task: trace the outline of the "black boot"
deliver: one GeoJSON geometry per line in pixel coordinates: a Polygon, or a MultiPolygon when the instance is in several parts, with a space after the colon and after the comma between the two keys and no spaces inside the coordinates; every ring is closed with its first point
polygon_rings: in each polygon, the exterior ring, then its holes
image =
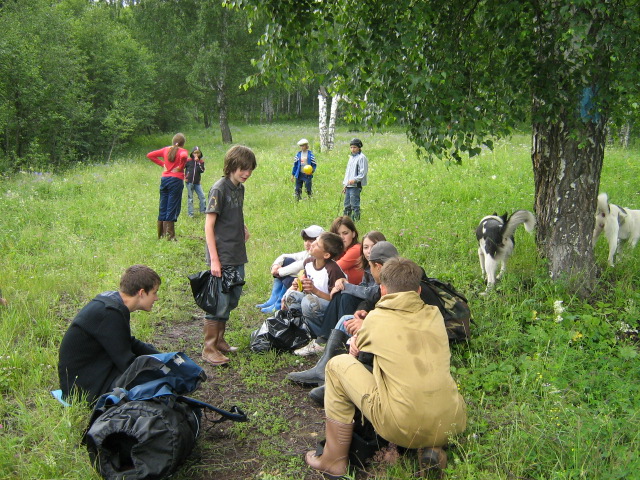
{"type": "Polygon", "coordinates": [[[346,348],[346,342],[349,337],[342,330],[332,329],[325,347],[323,354],[315,366],[307,371],[299,372],[292,372],[288,374],[286,378],[294,382],[311,385],[318,385],[324,383],[325,377],[325,367],[328,361],[335,356],[340,354],[347,353],[346,348]]]}
{"type": "Polygon", "coordinates": [[[325,385],[324,385],[311,389],[308,395],[317,405],[324,408],[324,403],[325,385]]]}

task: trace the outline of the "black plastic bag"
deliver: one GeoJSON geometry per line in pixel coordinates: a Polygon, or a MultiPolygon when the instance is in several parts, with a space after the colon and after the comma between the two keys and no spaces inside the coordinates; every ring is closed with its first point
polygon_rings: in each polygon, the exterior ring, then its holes
{"type": "Polygon", "coordinates": [[[221,277],[216,277],[212,275],[210,270],[206,270],[192,275],[187,276],[190,282],[193,295],[197,305],[206,312],[213,315],[216,314],[218,300],[219,282],[221,281],[221,277]]]}
{"type": "Polygon", "coordinates": [[[234,266],[222,266],[222,275],[221,279],[222,285],[222,293],[229,293],[234,287],[241,286],[245,285],[245,281],[234,266]]]}
{"type": "Polygon", "coordinates": [[[272,347],[269,337],[268,326],[266,319],[261,326],[261,327],[252,332],[250,338],[250,348],[253,352],[258,353],[263,353],[269,351],[272,347]]]}
{"type": "Polygon", "coordinates": [[[308,343],[311,339],[311,335],[309,329],[298,310],[280,310],[272,317],[267,318],[261,327],[252,333],[250,346],[251,350],[258,353],[267,351],[273,348],[282,351],[291,351],[300,348],[308,343]]]}

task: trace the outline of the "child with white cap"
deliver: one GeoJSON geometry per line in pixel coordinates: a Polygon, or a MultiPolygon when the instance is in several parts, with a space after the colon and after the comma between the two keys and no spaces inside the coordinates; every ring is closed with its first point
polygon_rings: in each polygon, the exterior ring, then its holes
{"type": "Polygon", "coordinates": [[[301,231],[301,236],[304,242],[304,250],[300,252],[288,254],[283,254],[276,258],[271,267],[271,273],[274,278],[272,290],[270,298],[264,303],[256,305],[264,313],[270,313],[280,308],[282,298],[288,288],[289,288],[299,272],[303,269],[303,263],[309,256],[309,249],[311,245],[320,234],[324,232],[323,228],[317,225],[311,225],[301,231]]]}
{"type": "Polygon", "coordinates": [[[303,138],[297,143],[301,150],[295,155],[292,172],[292,181],[295,181],[295,197],[298,202],[301,199],[302,187],[304,183],[306,190],[309,199],[312,195],[312,184],[313,174],[316,169],[316,163],[315,158],[311,150],[309,150],[309,141],[303,138]]]}

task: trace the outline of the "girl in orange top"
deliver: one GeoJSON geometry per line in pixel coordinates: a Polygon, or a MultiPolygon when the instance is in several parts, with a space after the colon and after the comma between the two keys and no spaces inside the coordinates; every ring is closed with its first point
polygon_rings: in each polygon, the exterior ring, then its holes
{"type": "Polygon", "coordinates": [[[347,216],[336,217],[331,226],[330,231],[339,235],[342,239],[344,247],[343,254],[335,260],[347,277],[349,283],[357,285],[361,282],[364,272],[360,264],[361,246],[358,240],[358,232],[352,219],[347,216]]]}
{"type": "Polygon", "coordinates": [[[180,214],[184,184],[184,168],[189,157],[187,150],[183,148],[186,141],[185,137],[182,133],[178,133],[173,137],[172,145],[146,154],[147,158],[163,168],[160,186],[160,198],[157,228],[159,238],[166,236],[168,240],[175,240],[175,230],[174,225],[180,214]]]}

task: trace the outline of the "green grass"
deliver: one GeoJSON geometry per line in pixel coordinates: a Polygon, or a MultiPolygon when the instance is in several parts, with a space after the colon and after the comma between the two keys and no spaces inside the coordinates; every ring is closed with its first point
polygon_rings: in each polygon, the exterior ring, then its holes
{"type": "MultiPolygon", "coordinates": [[[[595,252],[602,274],[596,293],[587,301],[576,299],[547,278],[544,262],[536,256],[534,237],[519,229],[516,235],[517,246],[506,275],[493,294],[484,298],[473,230],[482,216],[534,207],[529,136],[519,135],[459,167],[419,161],[401,133],[338,132],[335,151],[321,155],[313,125],[234,126],[234,139],[255,149],[259,166],[246,186],[245,218],[251,233],[245,295],[231,319],[229,339],[248,348],[250,332],[264,319],[252,305],[264,300],[270,290],[269,265],[278,254],[301,250],[300,229],[315,222],[326,228],[341,211],[341,185],[351,136],[360,137],[370,161],[370,185],[363,191],[361,233],[380,229],[402,254],[424,266],[429,275],[450,281],[468,297],[476,323],[471,345],[453,349],[453,370],[469,408],[469,429],[453,441],[448,479],[639,479],[640,369],[636,342],[640,316],[640,251],[624,251],[614,270],[606,266],[606,240],[600,239],[595,252]],[[294,203],[290,169],[298,138],[307,137],[318,158],[313,200],[294,203]],[[563,312],[553,310],[557,300],[562,300],[563,312]]],[[[79,441],[89,410],[80,404],[63,410],[47,393],[57,387],[57,348],[69,321],[83,305],[101,291],[115,289],[122,271],[133,263],[149,264],[163,277],[160,298],[152,313],[134,313],[133,332],[144,340],[157,342],[156,333],[168,326],[187,324],[196,311],[185,276],[205,268],[203,218],[188,219],[185,206],[176,228],[179,243],[160,242],[154,237],[160,169],[145,158],[145,153],[169,142],[171,135],[140,137],[111,165],[84,165],[60,174],[25,172],[0,180],[0,287],[11,304],[0,312],[0,478],[97,478],[79,441]]],[[[245,350],[234,362],[248,391],[266,392],[242,407],[253,415],[251,423],[233,425],[234,439],[265,438],[258,450],[264,479],[300,478],[309,473],[300,458],[293,458],[272,435],[303,427],[286,419],[279,406],[291,401],[272,377],[283,367],[292,367],[298,359],[290,355],[253,355],[245,350]]],[[[613,149],[606,152],[601,188],[616,204],[640,209],[638,150],[613,149]]],[[[210,131],[186,130],[188,145],[200,145],[207,163],[203,181],[206,190],[220,175],[225,147],[210,131]]],[[[409,478],[414,464],[405,459],[396,466],[379,469],[378,479],[409,478]]],[[[179,339],[175,349],[190,348],[197,339],[179,339]]]]}

